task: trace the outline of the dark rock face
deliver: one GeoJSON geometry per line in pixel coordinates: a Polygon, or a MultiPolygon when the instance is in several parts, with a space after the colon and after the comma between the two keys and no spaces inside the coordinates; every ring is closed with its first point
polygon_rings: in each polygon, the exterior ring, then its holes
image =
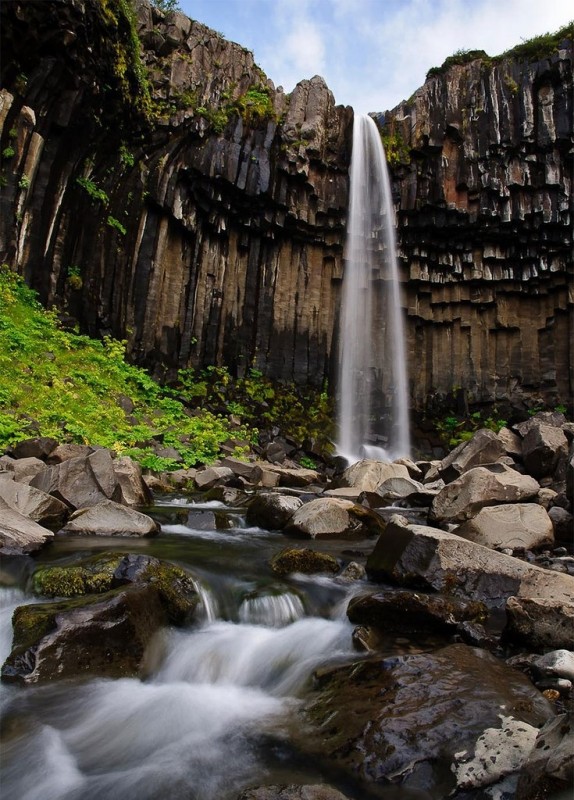
{"type": "MultiPolygon", "coordinates": [[[[528,733],[530,747],[535,741],[538,726],[555,716],[551,707],[526,678],[483,651],[462,645],[452,645],[432,653],[367,661],[342,667],[318,676],[317,690],[305,709],[305,716],[317,732],[308,738],[308,746],[320,757],[351,773],[366,783],[403,783],[410,788],[426,790],[431,797],[447,797],[456,789],[492,784],[505,774],[516,771],[520,764],[512,762],[513,737],[528,733]],[[502,744],[480,776],[471,755],[478,761],[480,738],[490,729],[500,735],[502,744]]],[[[531,749],[523,742],[522,761],[531,749]]]]}
{"type": "MultiPolygon", "coordinates": [[[[164,14],[144,0],[137,0],[137,27],[150,80],[150,94],[136,90],[141,71],[132,65],[123,76],[117,52],[129,56],[129,26],[118,10],[110,14],[95,0],[2,3],[2,89],[0,93],[1,144],[15,153],[5,161],[0,220],[0,257],[26,276],[45,302],[64,308],[89,332],[127,338],[129,356],[161,373],[173,368],[226,362],[241,372],[250,364],[272,376],[315,385],[334,375],[353,111],[337,105],[321,77],[301,82],[288,97],[254,64],[252,54],[181,14],[164,14]],[[253,112],[249,91],[267,97],[265,113],[253,112]]],[[[570,218],[572,113],[572,54],[566,45],[558,54],[537,63],[505,62],[493,67],[480,60],[428,80],[412,99],[386,116],[386,126],[402,138],[410,161],[395,169],[400,254],[407,309],[407,346],[414,404],[419,407],[464,387],[473,401],[509,400],[515,407],[533,397],[557,404],[571,395],[567,277],[571,266],[570,218]]]]}

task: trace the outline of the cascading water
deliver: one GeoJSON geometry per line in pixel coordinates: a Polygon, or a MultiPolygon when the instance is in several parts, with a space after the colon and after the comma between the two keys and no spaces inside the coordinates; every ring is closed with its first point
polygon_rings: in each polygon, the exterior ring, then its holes
{"type": "Polygon", "coordinates": [[[367,115],[355,115],[354,120],[352,159],[350,173],[350,193],[340,330],[341,351],[339,375],[338,452],[351,463],[365,457],[386,460],[410,455],[408,392],[404,332],[401,308],[394,225],[394,211],[384,149],[375,122],[367,115]]]}

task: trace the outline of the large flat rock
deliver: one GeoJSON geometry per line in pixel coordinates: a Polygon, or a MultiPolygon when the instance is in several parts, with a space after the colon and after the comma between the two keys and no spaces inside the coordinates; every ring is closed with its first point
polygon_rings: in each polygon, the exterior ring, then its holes
{"type": "Polygon", "coordinates": [[[31,553],[39,549],[54,536],[53,532],[45,528],[12,508],[4,499],[0,496],[0,552],[7,554],[14,554],[31,553]]]}
{"type": "Polygon", "coordinates": [[[574,577],[538,567],[443,531],[427,526],[403,524],[395,515],[381,535],[367,561],[367,573],[373,580],[386,580],[402,585],[420,586],[444,593],[482,601],[492,606],[503,606],[508,597],[536,597],[562,602],[572,602],[574,598],[574,577]]]}

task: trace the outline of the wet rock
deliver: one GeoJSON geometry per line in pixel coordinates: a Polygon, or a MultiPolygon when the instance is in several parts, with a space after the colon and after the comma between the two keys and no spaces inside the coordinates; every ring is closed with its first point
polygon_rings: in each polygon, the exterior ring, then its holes
{"type": "Polygon", "coordinates": [[[366,579],[366,571],[364,566],[353,561],[350,561],[340,573],[337,578],[338,582],[345,581],[352,582],[366,579]]]}
{"type": "Polygon", "coordinates": [[[304,503],[298,498],[269,492],[257,494],[248,506],[246,517],[248,524],[260,527],[269,530],[282,530],[289,522],[295,513],[304,503]]]}
{"type": "Polygon", "coordinates": [[[385,522],[374,512],[363,508],[349,501],[322,497],[305,504],[294,513],[284,531],[292,535],[315,539],[320,538],[362,538],[375,535],[383,530],[385,522]]]}
{"type": "Polygon", "coordinates": [[[144,667],[145,652],[155,632],[166,623],[166,615],[158,592],[150,584],[124,590],[116,590],[105,595],[58,603],[36,604],[18,607],[13,614],[14,638],[13,649],[2,668],[2,680],[33,685],[50,680],[82,676],[120,677],[141,675],[144,667]]]}
{"type": "Polygon", "coordinates": [[[348,796],[343,794],[336,789],[326,784],[317,784],[315,785],[270,785],[257,787],[245,790],[238,796],[237,800],[349,800],[348,796]]]}
{"type": "Polygon", "coordinates": [[[531,597],[508,597],[506,604],[506,625],[503,633],[505,638],[537,649],[549,648],[574,650],[574,577],[560,575],[564,580],[568,581],[571,587],[569,596],[558,599],[536,597],[533,591],[531,597]]]}
{"type": "Polygon", "coordinates": [[[278,575],[283,576],[294,573],[313,574],[325,573],[334,574],[338,573],[340,569],[339,564],[336,559],[328,554],[315,551],[310,549],[294,548],[286,548],[274,556],[270,563],[271,568],[274,573],[278,575]]]}
{"type": "Polygon", "coordinates": [[[0,477],[0,497],[12,508],[24,516],[45,527],[52,529],[60,528],[68,517],[69,511],[68,506],[55,498],[43,492],[28,485],[0,477]]]}
{"type": "Polygon", "coordinates": [[[448,454],[441,462],[438,469],[441,478],[447,483],[451,482],[470,469],[481,465],[494,463],[506,453],[503,443],[496,433],[488,429],[481,429],[475,433],[469,441],[463,442],[448,454]]]}
{"type": "Polygon", "coordinates": [[[507,503],[513,503],[525,501],[536,496],[540,487],[534,478],[521,474],[505,465],[499,464],[488,467],[476,467],[466,472],[459,478],[445,486],[433,501],[428,519],[443,523],[451,523],[462,522],[476,515],[483,507],[507,503]]]}
{"type": "Polygon", "coordinates": [[[447,797],[458,788],[456,769],[461,768],[460,781],[464,781],[464,760],[481,759],[482,736],[490,729],[495,733],[500,752],[496,754],[497,771],[485,771],[478,785],[486,785],[508,771],[519,770],[521,762],[516,759],[513,738],[505,733],[539,726],[554,716],[553,709],[525,677],[483,651],[456,643],[433,653],[368,660],[332,670],[317,679],[317,688],[304,709],[305,718],[317,733],[306,738],[307,748],[319,758],[365,782],[405,784],[411,789],[424,789],[433,797],[447,797]]]}
{"type": "Polygon", "coordinates": [[[487,608],[481,602],[467,602],[443,596],[409,592],[389,591],[357,596],[351,599],[347,611],[347,616],[352,623],[378,627],[386,631],[434,631],[453,634],[459,623],[465,621],[483,621],[487,616],[487,608]]]}
{"type": "Polygon", "coordinates": [[[520,772],[515,796],[521,800],[538,800],[545,797],[566,797],[571,790],[574,782],[574,715],[570,711],[547,722],[538,733],[536,740],[520,772]]]}
{"type": "Polygon", "coordinates": [[[13,509],[5,500],[0,497],[0,552],[5,555],[31,553],[36,551],[53,538],[54,533],[13,509]]]}
{"type": "Polygon", "coordinates": [[[524,464],[528,472],[536,478],[553,475],[561,458],[565,459],[568,454],[568,442],[566,436],[560,428],[544,424],[536,420],[532,420],[533,423],[524,437],[522,444],[523,458],[524,464]]]}
{"type": "Polygon", "coordinates": [[[536,656],[532,661],[532,666],[541,678],[552,676],[574,681],[574,653],[566,649],[559,649],[547,653],[541,656],[536,656]]]}
{"type": "Polygon", "coordinates": [[[81,563],[63,566],[41,566],[34,573],[32,581],[32,588],[35,594],[47,597],[76,597],[89,594],[97,594],[109,591],[120,584],[115,577],[115,573],[124,557],[120,554],[106,553],[82,561],[81,563]]]}
{"type": "Polygon", "coordinates": [[[83,508],[73,513],[66,524],[58,533],[65,534],[108,536],[152,536],[158,534],[160,529],[158,524],[148,516],[131,508],[122,505],[109,500],[104,500],[89,508],[83,508]]]}
{"type": "Polygon", "coordinates": [[[395,463],[387,464],[380,461],[376,461],[365,459],[350,466],[344,471],[341,477],[337,482],[339,486],[346,487],[350,487],[364,491],[370,491],[375,492],[380,484],[387,479],[394,477],[398,477],[409,478],[409,473],[407,467],[403,464],[395,463]]]}
{"type": "Polygon", "coordinates": [[[476,516],[456,528],[452,533],[481,545],[494,549],[510,548],[512,549],[534,549],[553,544],[554,532],[551,519],[542,506],[532,503],[518,503],[483,507],[476,516]]]}
{"type": "Polygon", "coordinates": [[[365,565],[370,579],[390,581],[397,584],[422,587],[443,593],[483,601],[488,605],[500,606],[511,596],[546,598],[561,602],[570,602],[574,588],[574,579],[569,576],[541,568],[431,527],[406,524],[395,514],[377,542],[365,565]]]}
{"type": "Polygon", "coordinates": [[[121,501],[122,494],[121,487],[115,474],[113,461],[108,450],[101,448],[87,456],[75,457],[56,465],[48,466],[34,477],[29,484],[56,497],[73,509],[90,507],[104,500],[121,501]]]}

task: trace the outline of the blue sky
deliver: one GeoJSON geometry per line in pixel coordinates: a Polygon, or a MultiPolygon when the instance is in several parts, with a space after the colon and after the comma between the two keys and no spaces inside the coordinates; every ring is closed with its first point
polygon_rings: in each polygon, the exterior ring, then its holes
{"type": "Polygon", "coordinates": [[[238,0],[179,0],[180,8],[191,17],[219,31],[227,38],[253,50],[256,61],[275,84],[290,92],[298,81],[318,74],[323,76],[340,104],[352,105],[358,113],[389,110],[408,97],[423,84],[427,70],[442,63],[446,57],[460,49],[483,49],[491,55],[496,55],[532,36],[556,30],[574,19],[574,3],[570,0],[239,0],[238,0]]]}

